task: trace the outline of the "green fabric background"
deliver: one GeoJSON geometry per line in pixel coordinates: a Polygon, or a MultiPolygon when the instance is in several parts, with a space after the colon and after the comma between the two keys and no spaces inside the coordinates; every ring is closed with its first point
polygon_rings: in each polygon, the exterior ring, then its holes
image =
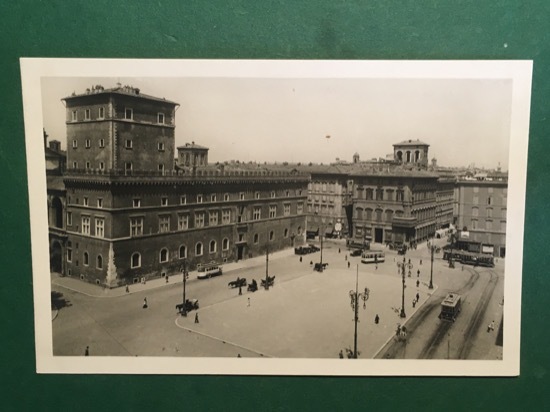
{"type": "Polygon", "coordinates": [[[550,1],[530,1],[418,0],[414,1],[320,0],[315,1],[267,0],[230,0],[86,1],[0,1],[0,97],[2,112],[0,118],[1,218],[1,278],[0,408],[4,410],[158,410],[170,409],[191,410],[354,410],[518,410],[549,410],[549,312],[548,236],[550,195],[546,189],[550,171],[545,150],[549,150],[550,44],[550,1]],[[253,377],[166,376],[90,376],[36,375],[35,367],[28,201],[19,61],[19,57],[235,58],[248,59],[534,59],[534,68],[526,211],[523,286],[521,373],[520,378],[407,378],[253,377]]]}

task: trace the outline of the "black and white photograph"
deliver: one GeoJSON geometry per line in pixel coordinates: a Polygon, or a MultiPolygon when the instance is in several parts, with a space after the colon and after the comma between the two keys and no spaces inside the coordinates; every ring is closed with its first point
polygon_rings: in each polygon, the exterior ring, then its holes
{"type": "Polygon", "coordinates": [[[335,61],[41,59],[21,59],[30,206],[37,369],[38,373],[127,373],[164,374],[512,376],[519,375],[522,249],[532,64],[528,61],[335,61]]]}

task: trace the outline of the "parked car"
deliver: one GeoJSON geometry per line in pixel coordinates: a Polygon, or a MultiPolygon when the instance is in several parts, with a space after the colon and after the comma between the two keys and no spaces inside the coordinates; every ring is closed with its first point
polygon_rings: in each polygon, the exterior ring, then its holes
{"type": "Polygon", "coordinates": [[[180,314],[182,311],[183,313],[184,307],[186,312],[189,312],[193,310],[198,310],[199,308],[199,304],[198,299],[186,299],[185,304],[181,303],[176,305],[176,308],[180,314]]]}
{"type": "Polygon", "coordinates": [[[363,249],[355,249],[350,252],[350,256],[361,256],[363,251],[361,250],[363,249]]]}

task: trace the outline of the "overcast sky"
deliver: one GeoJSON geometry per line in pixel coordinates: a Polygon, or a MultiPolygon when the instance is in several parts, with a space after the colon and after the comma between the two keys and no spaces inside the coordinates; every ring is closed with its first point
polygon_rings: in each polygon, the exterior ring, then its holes
{"type": "Polygon", "coordinates": [[[42,78],[42,97],[44,126],[51,139],[62,140],[62,147],[66,148],[65,109],[60,99],[74,92],[80,94],[93,85],[100,84],[107,88],[115,87],[117,82],[140,88],[143,93],[172,100],[180,104],[176,114],[176,146],[192,141],[210,148],[209,157],[210,162],[237,159],[243,161],[331,162],[338,158],[350,161],[355,151],[364,160],[394,152],[392,144],[408,139],[418,139],[430,145],[429,158],[436,157],[440,166],[466,166],[472,163],[480,167],[496,168],[499,162],[504,170],[508,169],[512,88],[511,80],[338,79],[160,78],[42,78]]]}

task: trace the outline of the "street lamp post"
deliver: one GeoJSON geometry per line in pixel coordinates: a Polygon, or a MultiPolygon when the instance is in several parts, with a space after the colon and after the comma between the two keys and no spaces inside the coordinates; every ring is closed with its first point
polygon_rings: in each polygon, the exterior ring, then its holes
{"type": "Polygon", "coordinates": [[[359,320],[358,316],[359,300],[361,299],[363,302],[363,309],[366,309],[366,302],[369,297],[370,291],[366,286],[362,293],[358,293],[358,269],[359,265],[357,265],[356,282],[356,286],[355,291],[350,289],[349,293],[351,304],[352,309],[354,312],[354,349],[353,358],[356,359],[358,358],[357,343],[357,329],[359,320]]]}
{"type": "Polygon", "coordinates": [[[453,245],[455,238],[454,234],[451,230],[450,239],[450,244],[451,242],[450,249],[449,264],[449,268],[453,268],[455,267],[453,261],[453,245]]]}
{"type": "Polygon", "coordinates": [[[401,319],[406,317],[405,308],[404,310],[405,304],[405,294],[404,296],[405,288],[405,274],[407,266],[409,269],[413,266],[412,265],[407,263],[405,257],[403,257],[403,262],[397,262],[398,265],[402,272],[402,304],[400,314],[401,319]]]}
{"type": "Polygon", "coordinates": [[[186,317],[187,316],[186,297],[186,282],[188,275],[186,261],[185,259],[183,262],[182,268],[181,266],[180,271],[182,272],[183,278],[183,304],[181,314],[186,317]]]}
{"type": "Polygon", "coordinates": [[[433,289],[433,269],[434,255],[435,245],[431,245],[431,267],[430,278],[429,289],[433,289]]]}
{"type": "MultiPolygon", "coordinates": [[[[324,230],[323,226],[322,217],[321,220],[320,225],[318,229],[319,230],[320,246],[320,257],[319,272],[323,272],[323,230],[324,230]]],[[[314,216],[318,216],[318,212],[314,212],[314,216]]]]}
{"type": "Polygon", "coordinates": [[[267,236],[266,249],[266,273],[265,286],[265,290],[269,290],[269,277],[268,273],[269,257],[269,232],[267,236]]]}

